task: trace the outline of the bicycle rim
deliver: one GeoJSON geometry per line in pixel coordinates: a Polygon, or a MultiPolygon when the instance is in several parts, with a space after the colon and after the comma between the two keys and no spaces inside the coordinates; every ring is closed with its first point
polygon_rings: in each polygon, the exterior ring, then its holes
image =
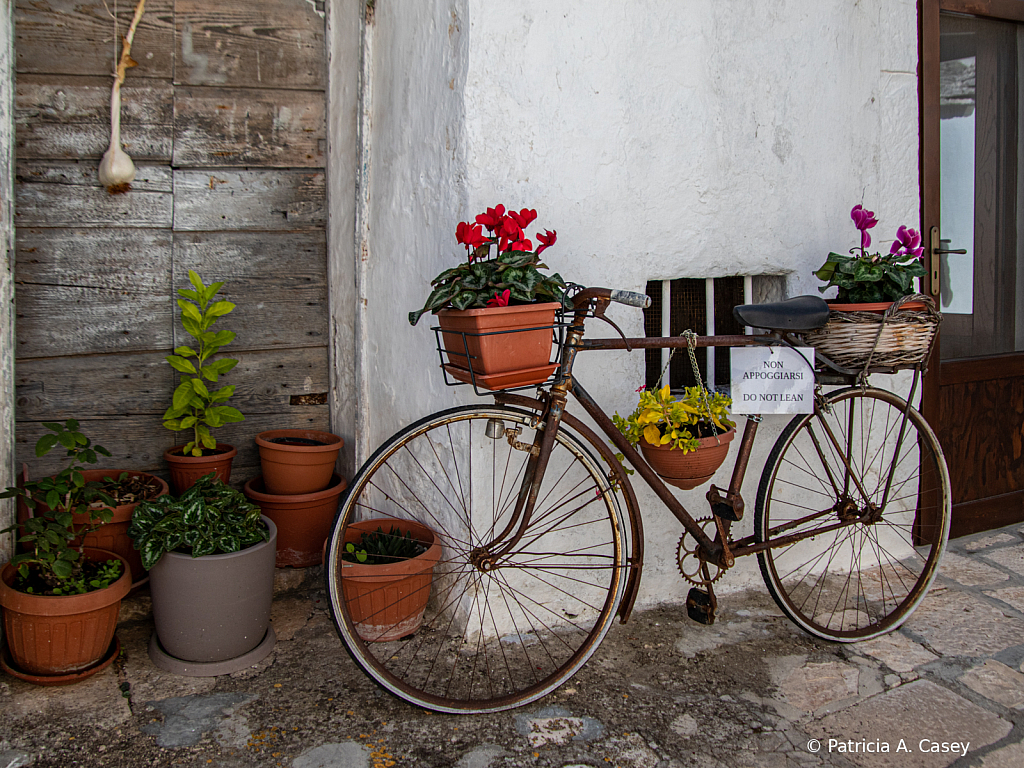
{"type": "Polygon", "coordinates": [[[935,576],[949,530],[950,492],[946,465],[936,437],[921,415],[912,407],[904,421],[905,401],[883,390],[851,388],[828,395],[828,410],[794,418],[775,444],[762,476],[756,505],[755,536],[759,542],[775,542],[773,547],[757,554],[761,571],[770,593],[787,616],[809,633],[830,640],[846,642],[876,637],[901,625],[919,604],[935,576]],[[837,440],[829,439],[826,425],[837,440]]]}
{"type": "MultiPolygon", "coordinates": [[[[486,565],[483,549],[510,526],[530,454],[523,450],[533,443],[532,414],[505,407],[470,406],[433,415],[395,436],[368,461],[354,482],[333,526],[325,562],[331,609],[339,634],[356,662],[381,686],[411,703],[440,712],[491,712],[525,704],[550,692],[576,672],[597,647],[610,625],[624,586],[625,544],[618,505],[601,468],[582,442],[563,428],[558,432],[529,526],[512,550],[486,565]],[[360,519],[385,529],[413,520],[432,530],[436,541],[436,565],[390,589],[362,584],[342,555],[347,543],[359,540],[360,519]],[[420,594],[427,603],[410,617],[394,615],[399,597],[420,594]],[[518,426],[522,433],[507,437],[518,426]]],[[[508,534],[487,551],[494,556],[511,540],[508,534]]]]}

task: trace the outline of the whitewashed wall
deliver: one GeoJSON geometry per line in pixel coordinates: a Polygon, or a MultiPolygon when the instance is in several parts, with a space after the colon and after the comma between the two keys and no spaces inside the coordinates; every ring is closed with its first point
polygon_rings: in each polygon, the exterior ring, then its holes
{"type": "MultiPolygon", "coordinates": [[[[553,0],[379,0],[368,32],[372,54],[372,118],[364,149],[368,149],[365,266],[360,410],[364,450],[370,450],[399,427],[439,407],[474,397],[442,386],[427,318],[411,329],[404,316],[426,298],[429,280],[462,256],[453,238],[456,224],[495,204],[538,209],[537,227],[558,230],[558,244],[544,254],[548,265],[573,281],[641,291],[650,279],[758,274],[786,274],[790,294],[816,292],[812,272],[830,250],[846,250],[857,241],[848,210],[858,202],[876,211],[881,223],[872,233],[882,248],[901,224],[919,226],[916,6],[913,0],[780,0],[757,4],[735,0],[654,0],[642,3],[553,0]]],[[[643,491],[648,555],[641,604],[684,594],[672,558],[679,526],[643,491]]],[[[642,376],[642,354],[605,353],[581,357],[576,370],[609,410],[629,411],[642,376]]],[[[767,417],[744,492],[750,514],[736,533],[749,533],[760,465],[785,420],[767,417]]],[[[724,580],[722,589],[739,587],[759,578],[751,558],[724,580]]],[[[643,335],[639,311],[618,307],[611,312],[628,333],[643,335]]],[[[684,503],[703,516],[702,491],[686,493],[684,503]]]]}

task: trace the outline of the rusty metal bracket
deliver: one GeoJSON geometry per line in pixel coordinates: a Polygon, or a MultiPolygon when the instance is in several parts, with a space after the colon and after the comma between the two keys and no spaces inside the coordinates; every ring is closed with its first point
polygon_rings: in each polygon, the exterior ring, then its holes
{"type": "Polygon", "coordinates": [[[742,520],[745,509],[744,501],[739,493],[733,493],[727,490],[720,489],[713,484],[706,495],[713,514],[717,517],[734,522],[742,520]]]}
{"type": "Polygon", "coordinates": [[[530,455],[537,456],[540,452],[540,446],[535,444],[527,444],[521,442],[517,439],[522,432],[522,426],[517,426],[513,428],[506,428],[504,433],[509,445],[516,450],[529,453],[530,455]]]}

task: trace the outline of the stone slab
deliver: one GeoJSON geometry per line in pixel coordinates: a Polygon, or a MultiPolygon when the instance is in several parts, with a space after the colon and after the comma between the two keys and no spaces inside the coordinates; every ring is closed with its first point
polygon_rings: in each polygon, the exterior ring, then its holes
{"type": "Polygon", "coordinates": [[[1024,575],[1024,546],[1017,547],[1007,547],[991,551],[985,551],[981,553],[987,560],[991,561],[1011,570],[1020,575],[1024,575]]]}
{"type": "Polygon", "coordinates": [[[964,586],[986,586],[1006,581],[1009,577],[1006,573],[973,557],[965,557],[954,553],[946,552],[942,558],[940,566],[940,575],[953,580],[964,586]]]}
{"type": "Polygon", "coordinates": [[[1014,587],[1008,587],[997,590],[986,590],[985,594],[995,598],[1024,613],[1024,587],[1016,586],[1014,587]]]}
{"type": "Polygon", "coordinates": [[[966,542],[964,546],[965,550],[969,552],[975,552],[981,550],[990,548],[997,545],[1013,543],[1014,542],[1021,543],[1018,538],[1006,533],[999,533],[994,535],[986,536],[966,542]]]}
{"type": "Polygon", "coordinates": [[[960,682],[983,696],[1008,708],[1024,709],[1024,675],[993,659],[987,659],[984,664],[977,666],[960,676],[960,682]]]}
{"type": "Polygon", "coordinates": [[[369,768],[369,753],[362,745],[354,741],[347,741],[340,743],[330,743],[305,750],[292,762],[292,768],[369,768]]]}
{"type": "Polygon", "coordinates": [[[804,726],[808,735],[821,740],[821,756],[845,758],[854,764],[866,768],[943,768],[963,756],[963,754],[923,751],[935,743],[969,742],[967,755],[1005,737],[1013,727],[1011,723],[936,684],[920,679],[804,726]],[[888,744],[890,752],[865,752],[864,748],[854,751],[858,744],[877,743],[888,744]],[[840,753],[838,746],[845,742],[850,748],[840,753]],[[901,738],[906,751],[898,751],[901,738]],[[833,747],[829,739],[836,740],[833,747]]]}
{"type": "Polygon", "coordinates": [[[1019,743],[1006,746],[992,752],[984,756],[980,764],[979,768],[1020,768],[1024,763],[1024,744],[1019,743]]]}
{"type": "Polygon", "coordinates": [[[46,716],[72,718],[85,714],[95,727],[104,729],[116,727],[130,719],[131,713],[128,701],[121,693],[117,674],[113,665],[89,678],[68,686],[38,686],[9,677],[3,677],[8,683],[0,700],[0,709],[5,720],[37,719],[46,716]]]}
{"type": "Polygon", "coordinates": [[[892,633],[878,638],[860,643],[856,646],[857,650],[871,656],[884,664],[893,671],[901,674],[911,672],[915,667],[935,661],[938,657],[920,644],[913,641],[899,633],[892,633]]]}
{"type": "Polygon", "coordinates": [[[811,662],[795,669],[779,682],[779,691],[789,704],[805,712],[814,712],[828,705],[857,695],[860,670],[855,666],[838,662],[815,663],[811,662]]]}
{"type": "Polygon", "coordinates": [[[903,629],[921,638],[930,648],[943,655],[974,657],[993,654],[1024,642],[1024,620],[1008,616],[981,596],[959,592],[951,591],[928,597],[908,620],[903,629]]]}
{"type": "Polygon", "coordinates": [[[164,717],[142,727],[143,732],[156,736],[156,743],[163,748],[177,748],[195,746],[206,732],[222,730],[225,720],[229,720],[238,708],[254,700],[256,696],[240,693],[217,693],[179,697],[147,702],[164,717]]]}

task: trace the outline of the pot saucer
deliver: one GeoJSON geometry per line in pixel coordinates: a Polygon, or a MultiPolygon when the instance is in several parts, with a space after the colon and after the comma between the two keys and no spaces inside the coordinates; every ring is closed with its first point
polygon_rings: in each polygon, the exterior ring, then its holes
{"type": "Polygon", "coordinates": [[[37,675],[24,672],[15,666],[8,647],[4,642],[0,653],[0,666],[5,672],[18,679],[41,686],[56,686],[72,684],[88,678],[109,666],[122,650],[116,634],[107,652],[101,660],[92,666],[78,672],[59,675],[37,675]]]}
{"type": "Polygon", "coordinates": [[[213,662],[196,662],[179,659],[168,654],[161,645],[154,631],[149,644],[149,656],[154,665],[163,670],[179,675],[195,677],[210,677],[233,673],[254,665],[263,660],[273,650],[276,640],[276,635],[272,626],[269,626],[263,639],[254,649],[234,658],[213,662]]]}

